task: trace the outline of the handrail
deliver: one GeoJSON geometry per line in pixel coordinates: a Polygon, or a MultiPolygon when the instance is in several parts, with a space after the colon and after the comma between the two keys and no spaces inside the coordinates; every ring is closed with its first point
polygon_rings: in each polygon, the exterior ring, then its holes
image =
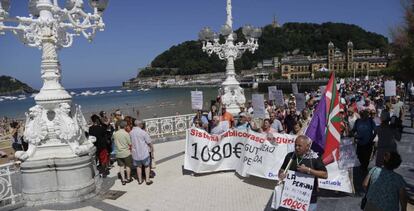
{"type": "Polygon", "coordinates": [[[8,163],[0,165],[0,207],[3,207],[16,204],[23,201],[22,195],[20,176],[20,170],[18,166],[14,163],[8,163]]]}
{"type": "Polygon", "coordinates": [[[143,121],[145,122],[147,131],[151,137],[163,137],[167,135],[177,135],[178,133],[182,133],[186,131],[187,129],[191,127],[192,123],[192,120],[195,115],[196,114],[184,114],[186,115],[169,116],[165,117],[155,118],[144,119],[143,121]]]}

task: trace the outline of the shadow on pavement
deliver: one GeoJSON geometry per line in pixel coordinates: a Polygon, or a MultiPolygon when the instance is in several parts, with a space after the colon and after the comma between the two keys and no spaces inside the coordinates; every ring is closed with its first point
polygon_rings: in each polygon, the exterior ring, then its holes
{"type": "Polygon", "coordinates": [[[25,207],[18,210],[27,211],[54,210],[73,210],[88,207],[92,207],[96,209],[102,210],[121,211],[126,211],[126,210],[107,203],[103,201],[105,199],[104,196],[110,189],[114,184],[117,177],[116,176],[112,177],[108,177],[103,179],[101,186],[101,190],[99,194],[95,197],[89,200],[82,202],[66,204],[51,204],[42,206],[34,207],[25,207]]]}
{"type": "Polygon", "coordinates": [[[184,169],[184,167],[182,164],[181,168],[182,166],[182,175],[189,175],[193,176],[198,177],[206,176],[214,174],[223,173],[234,172],[234,170],[228,170],[218,171],[203,173],[196,173],[190,170],[184,169]]]}
{"type": "Polygon", "coordinates": [[[274,180],[265,179],[253,176],[246,177],[246,178],[241,176],[236,173],[234,174],[245,183],[259,187],[271,190],[274,190],[275,187],[277,182],[278,181],[274,180]]]}

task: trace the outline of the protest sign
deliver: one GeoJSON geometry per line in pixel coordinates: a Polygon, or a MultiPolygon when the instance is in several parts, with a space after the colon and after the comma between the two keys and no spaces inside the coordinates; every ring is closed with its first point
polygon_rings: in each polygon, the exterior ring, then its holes
{"type": "Polygon", "coordinates": [[[253,111],[253,116],[256,118],[260,118],[264,119],[266,117],[264,103],[264,95],[262,94],[252,94],[252,102],[254,113],[253,111]]]}
{"type": "Polygon", "coordinates": [[[385,96],[396,96],[396,81],[394,80],[389,80],[384,82],[385,90],[385,96]]]}
{"type": "Polygon", "coordinates": [[[268,99],[271,100],[275,100],[275,92],[277,91],[277,87],[275,86],[269,86],[268,89],[268,99]]]}
{"type": "MultiPolygon", "coordinates": [[[[282,165],[285,157],[288,153],[294,150],[294,140],[297,136],[277,133],[258,133],[248,130],[229,130],[219,135],[213,135],[203,130],[196,128],[190,128],[187,132],[184,162],[184,169],[192,171],[196,173],[205,173],[226,170],[234,170],[243,177],[251,175],[267,179],[278,180],[278,172],[282,165]]],[[[352,187],[347,170],[340,170],[338,167],[338,162],[336,162],[327,165],[328,175],[328,180],[319,179],[319,187],[324,189],[335,190],[351,193],[352,187]]]]}
{"type": "Polygon", "coordinates": [[[197,110],[202,110],[203,104],[203,92],[201,91],[191,91],[191,97],[192,109],[197,110]]]}
{"type": "Polygon", "coordinates": [[[340,84],[345,84],[345,79],[340,78],[342,79],[340,79],[340,84]]]}
{"type": "MultiPolygon", "coordinates": [[[[328,178],[326,179],[318,179],[319,187],[320,188],[324,189],[340,191],[344,192],[351,193],[353,192],[352,188],[352,184],[349,176],[349,172],[348,169],[341,169],[340,170],[338,161],[335,159],[332,163],[326,164],[325,163],[328,174],[328,178]]],[[[332,156],[335,158],[335,152],[334,150],[332,156]]]]}
{"type": "Polygon", "coordinates": [[[293,94],[297,94],[298,92],[298,87],[296,83],[293,83],[292,86],[292,92],[293,94]]]}
{"type": "Polygon", "coordinates": [[[342,138],[340,148],[340,153],[338,162],[339,168],[339,169],[344,170],[342,169],[347,169],[359,166],[360,164],[359,160],[356,153],[356,146],[352,143],[351,138],[342,138]]]}
{"type": "Polygon", "coordinates": [[[328,178],[326,179],[318,179],[319,184],[319,188],[344,192],[351,193],[353,192],[352,187],[351,181],[349,177],[349,171],[347,170],[343,170],[339,169],[337,160],[336,161],[332,163],[327,165],[326,168],[328,172],[328,178]]]}
{"type": "Polygon", "coordinates": [[[284,101],[283,92],[282,90],[276,90],[275,95],[275,104],[277,105],[282,106],[284,105],[284,101]]]}
{"type": "Polygon", "coordinates": [[[253,131],[234,130],[230,130],[220,135],[212,135],[202,130],[195,128],[190,128],[187,133],[184,168],[192,171],[196,173],[202,173],[226,170],[236,170],[237,173],[242,176],[252,175],[273,180],[277,179],[278,172],[285,159],[280,156],[285,155],[293,149],[288,145],[294,145],[294,140],[296,136],[292,135],[275,133],[267,134],[257,133],[253,131]]]}
{"type": "Polygon", "coordinates": [[[281,199],[280,206],[290,209],[295,210],[308,211],[312,194],[314,183],[315,178],[313,176],[306,174],[289,170],[287,176],[284,180],[284,186],[281,199]]]}
{"type": "Polygon", "coordinates": [[[305,102],[306,101],[305,96],[303,93],[296,93],[298,94],[294,94],[296,101],[296,110],[300,112],[306,107],[305,102]]]}

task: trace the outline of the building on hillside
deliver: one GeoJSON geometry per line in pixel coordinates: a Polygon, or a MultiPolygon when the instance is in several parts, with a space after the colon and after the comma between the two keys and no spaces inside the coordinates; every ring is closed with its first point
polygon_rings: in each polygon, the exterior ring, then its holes
{"type": "Polygon", "coordinates": [[[387,67],[389,59],[387,55],[382,55],[378,49],[372,50],[363,49],[361,50],[355,50],[352,42],[350,40],[347,44],[347,48],[345,53],[338,48],[337,49],[331,41],[328,45],[328,55],[322,56],[316,56],[315,54],[311,56],[300,55],[286,56],[281,58],[280,67],[282,77],[289,78],[295,78],[312,77],[313,74],[318,71],[336,71],[340,72],[347,71],[378,71],[387,67]]]}

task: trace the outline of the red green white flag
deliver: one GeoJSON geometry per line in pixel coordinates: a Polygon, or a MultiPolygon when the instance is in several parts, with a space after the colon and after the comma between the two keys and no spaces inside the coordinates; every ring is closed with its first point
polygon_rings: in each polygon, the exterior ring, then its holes
{"type": "Polygon", "coordinates": [[[332,157],[334,152],[336,160],[339,159],[339,152],[340,140],[341,136],[340,134],[341,124],[341,120],[339,112],[342,105],[340,103],[340,98],[339,93],[337,89],[337,85],[334,72],[332,72],[328,83],[325,90],[326,114],[327,119],[326,130],[326,140],[325,144],[324,151],[322,158],[325,162],[323,163],[329,163],[333,161],[332,157]]]}

